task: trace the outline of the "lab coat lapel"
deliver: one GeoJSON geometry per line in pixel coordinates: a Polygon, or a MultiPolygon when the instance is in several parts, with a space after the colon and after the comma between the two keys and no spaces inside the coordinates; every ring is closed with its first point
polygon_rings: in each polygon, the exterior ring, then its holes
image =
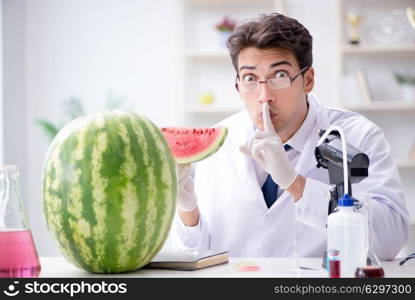
{"type": "Polygon", "coordinates": [[[254,130],[250,119],[247,112],[243,117],[243,118],[239,120],[237,128],[241,128],[237,133],[233,134],[230,143],[231,150],[230,155],[235,171],[236,175],[236,179],[239,179],[239,183],[241,187],[246,193],[247,197],[252,198],[258,198],[262,201],[265,208],[266,208],[266,204],[261,198],[262,192],[260,187],[258,181],[252,159],[244,154],[239,150],[239,147],[247,142],[250,137],[254,134],[254,130]]]}
{"type": "Polygon", "coordinates": [[[230,156],[237,175],[243,183],[244,183],[251,178],[253,167],[248,158],[239,149],[240,146],[246,143],[251,135],[253,134],[253,130],[250,128],[252,123],[246,110],[241,114],[239,118],[235,120],[231,131],[228,136],[230,148],[230,156]]]}
{"type": "Polygon", "coordinates": [[[306,176],[310,170],[314,168],[317,164],[314,153],[315,153],[315,147],[318,140],[318,131],[316,130],[315,129],[311,136],[306,142],[303,150],[301,153],[299,160],[295,169],[296,169],[297,173],[301,175],[306,176]]]}
{"type": "Polygon", "coordinates": [[[310,136],[307,140],[296,167],[296,170],[300,175],[305,176],[315,167],[316,167],[317,163],[315,156],[315,148],[319,139],[319,133],[320,129],[326,130],[330,126],[330,121],[327,114],[321,107],[317,99],[312,95],[309,96],[310,101],[310,105],[314,105],[316,108],[316,122],[310,136]]]}
{"type": "Polygon", "coordinates": [[[244,197],[249,201],[257,201],[264,210],[268,209],[266,205],[265,201],[263,197],[261,188],[258,183],[258,181],[252,159],[247,156],[241,152],[237,149],[232,151],[231,155],[236,174],[235,176],[235,180],[239,179],[238,185],[234,186],[240,186],[243,191],[244,197]]]}

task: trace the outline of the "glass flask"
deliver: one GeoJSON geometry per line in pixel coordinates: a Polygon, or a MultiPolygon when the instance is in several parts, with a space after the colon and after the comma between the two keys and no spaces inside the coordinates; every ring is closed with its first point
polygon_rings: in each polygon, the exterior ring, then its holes
{"type": "Polygon", "coordinates": [[[41,269],[37,252],[34,243],[22,200],[21,200],[18,182],[19,172],[17,166],[9,165],[4,166],[0,166],[0,277],[5,278],[25,278],[38,277],[41,269]]]}
{"type": "Polygon", "coordinates": [[[373,228],[372,203],[373,199],[368,199],[364,202],[360,202],[355,205],[355,207],[360,213],[364,214],[367,221],[366,224],[366,249],[367,257],[366,266],[361,266],[355,270],[355,277],[360,278],[375,278],[384,277],[385,273],[383,268],[375,252],[373,244],[373,228]]]}

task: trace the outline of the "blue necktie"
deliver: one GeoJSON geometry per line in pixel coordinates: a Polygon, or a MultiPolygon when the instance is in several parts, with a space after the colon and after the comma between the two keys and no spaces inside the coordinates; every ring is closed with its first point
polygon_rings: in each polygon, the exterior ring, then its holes
{"type": "MultiPolygon", "coordinates": [[[[265,182],[262,187],[262,190],[264,198],[268,208],[270,208],[275,201],[277,200],[278,190],[278,185],[272,180],[271,175],[268,174],[268,175],[265,182]]],[[[285,152],[286,151],[288,151],[292,148],[288,145],[284,145],[285,152]]]]}

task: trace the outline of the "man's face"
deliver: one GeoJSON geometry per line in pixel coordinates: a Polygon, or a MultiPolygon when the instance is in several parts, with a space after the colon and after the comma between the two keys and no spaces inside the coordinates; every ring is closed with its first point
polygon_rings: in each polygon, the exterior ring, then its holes
{"type": "MultiPolygon", "coordinates": [[[[259,88],[255,91],[250,92],[240,91],[241,100],[243,100],[251,118],[257,128],[264,131],[261,110],[263,102],[268,102],[272,122],[276,131],[280,136],[283,141],[289,138],[301,125],[307,113],[306,94],[312,90],[314,82],[314,70],[311,68],[304,73],[304,76],[299,75],[294,81],[291,86],[283,89],[273,89],[266,83],[261,83],[259,88]]],[[[239,54],[238,59],[238,64],[239,82],[252,81],[261,81],[273,78],[293,77],[300,72],[300,68],[295,57],[290,51],[282,49],[260,49],[253,47],[244,48],[239,54]]]]}

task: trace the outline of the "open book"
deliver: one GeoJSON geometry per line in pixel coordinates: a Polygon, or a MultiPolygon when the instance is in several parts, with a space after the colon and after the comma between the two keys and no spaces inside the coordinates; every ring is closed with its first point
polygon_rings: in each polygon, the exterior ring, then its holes
{"type": "Polygon", "coordinates": [[[169,252],[161,253],[157,254],[153,259],[145,268],[161,268],[165,269],[186,270],[194,270],[226,263],[229,261],[229,251],[214,251],[210,250],[204,251],[189,251],[185,251],[169,252]]]}

